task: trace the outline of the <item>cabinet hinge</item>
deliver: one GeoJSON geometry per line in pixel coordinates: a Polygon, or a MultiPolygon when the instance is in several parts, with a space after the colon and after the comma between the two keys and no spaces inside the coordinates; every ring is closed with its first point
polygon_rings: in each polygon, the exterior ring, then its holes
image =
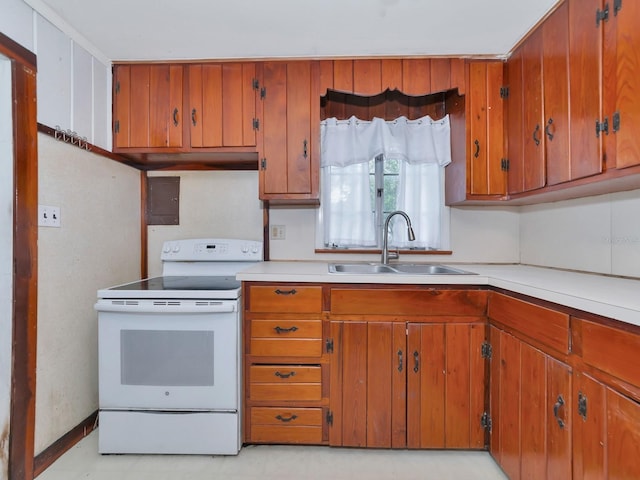
{"type": "Polygon", "coordinates": [[[596,26],[599,26],[601,21],[607,21],[609,17],[609,5],[607,2],[603,10],[597,9],[596,14],[596,26]]]}
{"type": "Polygon", "coordinates": [[[329,353],[333,353],[334,349],[334,344],[333,339],[327,339],[326,342],[326,352],[329,353]]]}
{"type": "Polygon", "coordinates": [[[255,130],[259,130],[260,122],[258,118],[253,118],[253,129],[255,130]]]}
{"type": "Polygon", "coordinates": [[[509,171],[509,160],[505,158],[502,158],[501,161],[501,170],[507,172],[509,171]]]}
{"type": "Polygon", "coordinates": [[[266,96],[266,87],[262,87],[260,90],[260,97],[263,101],[266,96]]]}
{"type": "Polygon", "coordinates": [[[266,165],[267,163],[266,158],[262,158],[260,162],[260,166],[261,170],[266,170],[266,165]]]}
{"type": "Polygon", "coordinates": [[[600,121],[596,120],[595,125],[596,133],[596,137],[599,138],[600,137],[600,133],[603,132],[608,135],[608,118],[605,118],[603,122],[598,122],[600,121]]]}
{"type": "Polygon", "coordinates": [[[481,354],[483,358],[491,359],[492,357],[492,346],[488,342],[484,342],[482,345],[481,350],[481,354]]]}
{"type": "Polygon", "coordinates": [[[117,81],[115,87],[115,93],[118,94],[120,93],[120,83],[121,82],[117,81]]]}
{"type": "Polygon", "coordinates": [[[613,4],[614,6],[614,16],[617,16],[618,13],[622,7],[622,0],[614,0],[613,4]]]}
{"type": "Polygon", "coordinates": [[[114,133],[119,133],[119,128],[120,130],[119,124],[119,120],[116,120],[114,124],[114,133]]]}
{"type": "Polygon", "coordinates": [[[507,86],[504,86],[500,87],[500,97],[503,99],[505,99],[509,97],[509,87],[507,86]]]}
{"type": "Polygon", "coordinates": [[[620,129],[620,112],[615,112],[612,117],[612,130],[614,133],[619,131],[620,129]]]}
{"type": "Polygon", "coordinates": [[[585,422],[587,419],[587,398],[582,392],[578,392],[578,405],[577,409],[578,413],[583,419],[585,422]]]}
{"type": "Polygon", "coordinates": [[[329,426],[332,426],[333,424],[333,413],[329,410],[327,410],[326,417],[326,421],[329,426]]]}
{"type": "Polygon", "coordinates": [[[259,80],[257,78],[253,78],[252,83],[252,88],[255,90],[259,90],[260,86],[259,85],[259,80]]]}
{"type": "Polygon", "coordinates": [[[481,424],[482,427],[490,432],[491,432],[492,426],[492,421],[491,417],[488,412],[484,411],[482,415],[480,420],[481,424]]]}

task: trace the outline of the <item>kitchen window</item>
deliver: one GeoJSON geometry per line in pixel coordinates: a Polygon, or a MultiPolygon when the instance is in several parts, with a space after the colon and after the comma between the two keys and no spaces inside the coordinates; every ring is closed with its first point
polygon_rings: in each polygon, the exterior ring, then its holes
{"type": "Polygon", "coordinates": [[[448,247],[448,231],[445,212],[443,183],[445,166],[450,162],[450,133],[448,116],[437,121],[427,116],[416,120],[407,120],[404,116],[390,122],[375,118],[371,121],[363,121],[353,117],[348,120],[327,119],[321,123],[321,206],[318,217],[318,230],[323,237],[318,241],[321,249],[381,249],[384,222],[388,214],[395,210],[405,211],[411,219],[416,236],[416,241],[408,241],[406,225],[400,216],[394,217],[390,225],[389,244],[396,248],[422,250],[440,250],[448,247]]]}

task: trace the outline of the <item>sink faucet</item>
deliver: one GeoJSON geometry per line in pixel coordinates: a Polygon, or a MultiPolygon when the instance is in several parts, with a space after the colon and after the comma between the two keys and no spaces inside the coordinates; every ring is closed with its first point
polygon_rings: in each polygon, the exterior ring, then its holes
{"type": "Polygon", "coordinates": [[[408,215],[402,211],[398,210],[390,213],[387,217],[384,224],[383,231],[383,235],[382,258],[381,260],[382,264],[388,264],[390,258],[398,258],[399,254],[394,252],[389,253],[388,248],[388,231],[389,223],[392,217],[398,214],[403,216],[407,224],[408,230],[408,237],[409,241],[415,241],[415,234],[411,225],[411,221],[408,215]]]}

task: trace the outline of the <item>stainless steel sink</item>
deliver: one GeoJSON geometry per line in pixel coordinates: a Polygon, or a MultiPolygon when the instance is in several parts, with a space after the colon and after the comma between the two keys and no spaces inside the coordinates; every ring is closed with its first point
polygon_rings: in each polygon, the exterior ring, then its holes
{"type": "Polygon", "coordinates": [[[387,265],[376,263],[351,263],[347,264],[333,263],[329,265],[329,273],[344,274],[358,274],[362,275],[375,274],[390,274],[421,275],[473,275],[474,273],[439,264],[414,264],[396,263],[387,265]]]}
{"type": "Polygon", "coordinates": [[[361,264],[356,263],[352,264],[329,264],[329,272],[332,273],[361,274],[368,274],[391,273],[398,273],[393,268],[380,264],[361,264]]]}

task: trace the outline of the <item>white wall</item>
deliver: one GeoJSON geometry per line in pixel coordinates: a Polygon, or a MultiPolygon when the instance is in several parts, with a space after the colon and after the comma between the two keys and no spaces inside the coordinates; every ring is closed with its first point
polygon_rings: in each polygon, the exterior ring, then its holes
{"type": "Polygon", "coordinates": [[[21,0],[0,0],[0,31],[37,55],[37,70],[38,122],[52,128],[59,127],[76,133],[91,143],[107,150],[111,150],[111,62],[76,31],[39,0],[30,1],[38,11],[21,0]]]}
{"type": "Polygon", "coordinates": [[[97,289],[140,278],[140,171],[40,134],[38,138],[39,160],[39,204],[60,207],[61,228],[40,227],[38,246],[38,327],[35,449],[39,453],[95,411],[98,405],[97,358],[97,316],[94,307],[97,289]]]}
{"type": "Polygon", "coordinates": [[[167,240],[190,238],[238,238],[252,240],[262,240],[263,213],[262,205],[258,198],[258,171],[172,171],[170,172],[149,172],[149,176],[180,176],[180,224],[173,226],[154,225],[148,227],[148,258],[149,276],[159,276],[162,269],[160,257],[163,242],[167,240]]]}
{"type": "MultiPolygon", "coordinates": [[[[460,263],[478,262],[485,263],[517,263],[519,259],[519,216],[517,207],[467,207],[463,208],[447,208],[450,220],[451,255],[438,255],[402,256],[403,260],[460,263]]],[[[275,207],[270,209],[269,215],[270,225],[285,225],[287,237],[283,240],[270,240],[270,252],[271,260],[345,260],[346,254],[318,254],[314,252],[315,246],[316,208],[289,208],[275,207]]],[[[378,260],[380,255],[360,255],[348,254],[350,260],[378,260]]]]}
{"type": "Polygon", "coordinates": [[[630,191],[567,201],[523,207],[521,215],[521,263],[529,264],[625,276],[640,277],[640,190],[630,191]]]}
{"type": "Polygon", "coordinates": [[[12,272],[13,256],[13,194],[14,190],[13,177],[14,166],[13,149],[11,74],[11,62],[0,54],[0,173],[0,240],[0,479],[8,478],[8,458],[10,415],[11,382],[12,338],[12,328],[13,276],[12,272]]]}

